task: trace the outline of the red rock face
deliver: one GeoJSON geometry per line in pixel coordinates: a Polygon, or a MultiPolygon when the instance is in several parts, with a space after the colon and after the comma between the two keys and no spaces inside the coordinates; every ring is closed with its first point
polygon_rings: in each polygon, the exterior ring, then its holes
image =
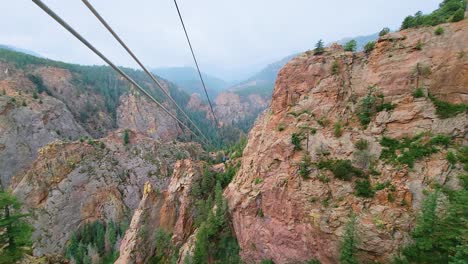
{"type": "Polygon", "coordinates": [[[193,225],[191,211],[193,201],[190,195],[191,186],[194,180],[200,177],[200,170],[199,165],[190,160],[180,160],[174,166],[174,173],[166,191],[162,193],[157,193],[150,183],[146,183],[143,196],[138,207],[134,212],[130,226],[123,239],[120,248],[120,254],[119,258],[115,263],[127,264],[128,263],[147,263],[152,255],[156,244],[156,242],[153,235],[147,236],[141,236],[143,230],[149,234],[154,234],[156,230],[160,229],[173,234],[173,243],[180,244],[184,243],[193,232],[193,225]]]}
{"type": "Polygon", "coordinates": [[[394,254],[406,242],[423,198],[422,189],[431,188],[430,182],[438,182],[450,186],[457,186],[457,175],[461,173],[461,168],[450,169],[445,158],[446,150],[418,161],[412,169],[388,164],[379,159],[382,148],[379,143],[382,136],[399,138],[425,132],[451,135],[457,142],[466,144],[468,120],[465,112],[449,119],[441,119],[436,115],[433,103],[427,98],[413,98],[412,93],[418,86],[440,99],[455,103],[468,103],[468,56],[460,56],[468,51],[468,19],[458,23],[444,24],[445,33],[441,36],[434,35],[434,27],[407,30],[381,38],[371,54],[345,52],[336,46],[318,57],[305,52],[292,60],[280,71],[276,84],[270,109],[259,119],[249,135],[248,143],[243,155],[241,169],[225,192],[231,211],[235,230],[241,249],[241,255],[247,263],[270,259],[277,263],[292,263],[310,260],[315,258],[324,263],[338,263],[340,241],[351,212],[357,215],[357,235],[361,241],[358,246],[361,261],[372,261],[389,262],[394,254]],[[369,143],[368,155],[381,175],[369,177],[372,185],[388,181],[395,189],[378,190],[373,198],[357,197],[354,193],[355,182],[336,179],[331,172],[313,167],[309,179],[303,179],[298,173],[298,165],[306,152],[315,163],[324,158],[352,160],[355,166],[361,166],[354,143],[360,139],[366,139],[369,143]],[[393,110],[377,112],[366,129],[360,123],[356,115],[362,98],[368,94],[370,85],[383,95],[384,101],[396,105],[393,110]],[[291,140],[292,133],[303,133],[302,151],[294,150],[291,140]],[[343,128],[341,137],[334,136],[334,124],[339,122],[343,128]],[[338,73],[333,74],[332,66],[336,60],[339,66],[338,73]],[[419,39],[423,44],[423,50],[418,50],[414,48],[419,39]]]}

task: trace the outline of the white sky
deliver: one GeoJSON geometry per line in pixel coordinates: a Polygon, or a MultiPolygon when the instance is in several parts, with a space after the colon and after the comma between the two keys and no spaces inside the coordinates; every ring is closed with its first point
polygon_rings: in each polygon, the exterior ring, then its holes
{"type": "MultiPolygon", "coordinates": [[[[266,65],[293,53],[310,49],[321,38],[328,42],[342,38],[374,33],[386,26],[396,30],[404,17],[420,10],[426,13],[436,8],[440,0],[338,0],[332,1],[296,0],[180,0],[178,2],[202,70],[203,71],[227,80],[241,79],[266,65]]],[[[144,63],[148,67],[193,66],[192,59],[172,0],[89,0],[94,6],[144,63]]],[[[1,11],[0,22],[0,43],[28,49],[53,59],[83,64],[104,64],[101,60],[42,11],[31,0],[0,0],[1,11]]],[[[131,59],[111,36],[91,14],[80,0],[44,0],[45,3],[75,28],[114,62],[121,65],[137,68],[131,59]]]]}

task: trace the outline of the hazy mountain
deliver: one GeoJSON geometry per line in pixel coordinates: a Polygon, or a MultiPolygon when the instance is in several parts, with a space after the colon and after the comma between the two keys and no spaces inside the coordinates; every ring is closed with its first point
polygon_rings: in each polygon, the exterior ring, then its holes
{"type": "Polygon", "coordinates": [[[34,56],[39,57],[43,57],[43,56],[33,51],[32,51],[25,49],[20,48],[13,46],[8,45],[0,44],[0,48],[2,49],[6,49],[23,53],[34,56]]]}
{"type": "MultiPolygon", "coordinates": [[[[189,67],[166,67],[162,68],[158,68],[153,70],[154,73],[174,83],[185,91],[190,94],[197,93],[204,95],[203,87],[200,80],[197,70],[193,68],[189,67]]],[[[210,96],[214,96],[224,89],[228,86],[227,82],[219,78],[203,73],[202,74],[203,78],[207,87],[210,96]]]]}
{"type": "Polygon", "coordinates": [[[277,75],[280,69],[290,60],[298,54],[292,54],[282,59],[267,66],[263,69],[246,80],[239,83],[231,87],[229,90],[236,93],[241,95],[258,94],[264,97],[270,97],[273,90],[277,75]]]}

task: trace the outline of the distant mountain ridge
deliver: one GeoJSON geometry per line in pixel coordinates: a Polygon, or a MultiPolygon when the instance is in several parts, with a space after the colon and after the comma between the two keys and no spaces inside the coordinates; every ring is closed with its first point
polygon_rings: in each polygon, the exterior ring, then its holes
{"type": "MultiPolygon", "coordinates": [[[[174,83],[182,89],[189,94],[198,93],[204,95],[203,87],[198,74],[197,70],[191,67],[164,67],[162,68],[158,68],[151,70],[156,74],[174,83]]],[[[221,79],[205,73],[202,73],[203,78],[208,91],[211,96],[216,96],[217,94],[228,86],[227,82],[221,79]]]]}

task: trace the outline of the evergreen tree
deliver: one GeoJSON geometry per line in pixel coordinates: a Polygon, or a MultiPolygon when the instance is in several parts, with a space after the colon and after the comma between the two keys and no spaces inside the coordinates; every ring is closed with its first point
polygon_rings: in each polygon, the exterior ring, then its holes
{"type": "Polygon", "coordinates": [[[127,128],[125,131],[124,129],[123,140],[124,145],[128,145],[130,140],[129,130],[127,128]]]}
{"type": "Polygon", "coordinates": [[[32,227],[24,219],[29,215],[21,213],[21,205],[13,195],[0,189],[0,263],[13,263],[22,258],[23,255],[31,244],[31,239],[32,227]]]}
{"type": "Polygon", "coordinates": [[[357,249],[356,244],[357,246],[357,241],[355,233],[356,218],[357,217],[353,214],[345,228],[345,232],[342,243],[341,243],[339,260],[341,264],[357,264],[359,263],[355,256],[357,249]]]}
{"type": "Polygon", "coordinates": [[[345,44],[344,49],[345,51],[349,51],[354,52],[356,50],[357,44],[356,40],[351,40],[345,44]]]}
{"type": "Polygon", "coordinates": [[[383,36],[389,33],[390,31],[391,30],[387,27],[385,27],[379,32],[379,36],[383,36]]]}
{"type": "Polygon", "coordinates": [[[315,56],[316,55],[319,55],[323,53],[325,51],[324,46],[323,40],[321,38],[316,44],[314,51],[315,56]]]}

